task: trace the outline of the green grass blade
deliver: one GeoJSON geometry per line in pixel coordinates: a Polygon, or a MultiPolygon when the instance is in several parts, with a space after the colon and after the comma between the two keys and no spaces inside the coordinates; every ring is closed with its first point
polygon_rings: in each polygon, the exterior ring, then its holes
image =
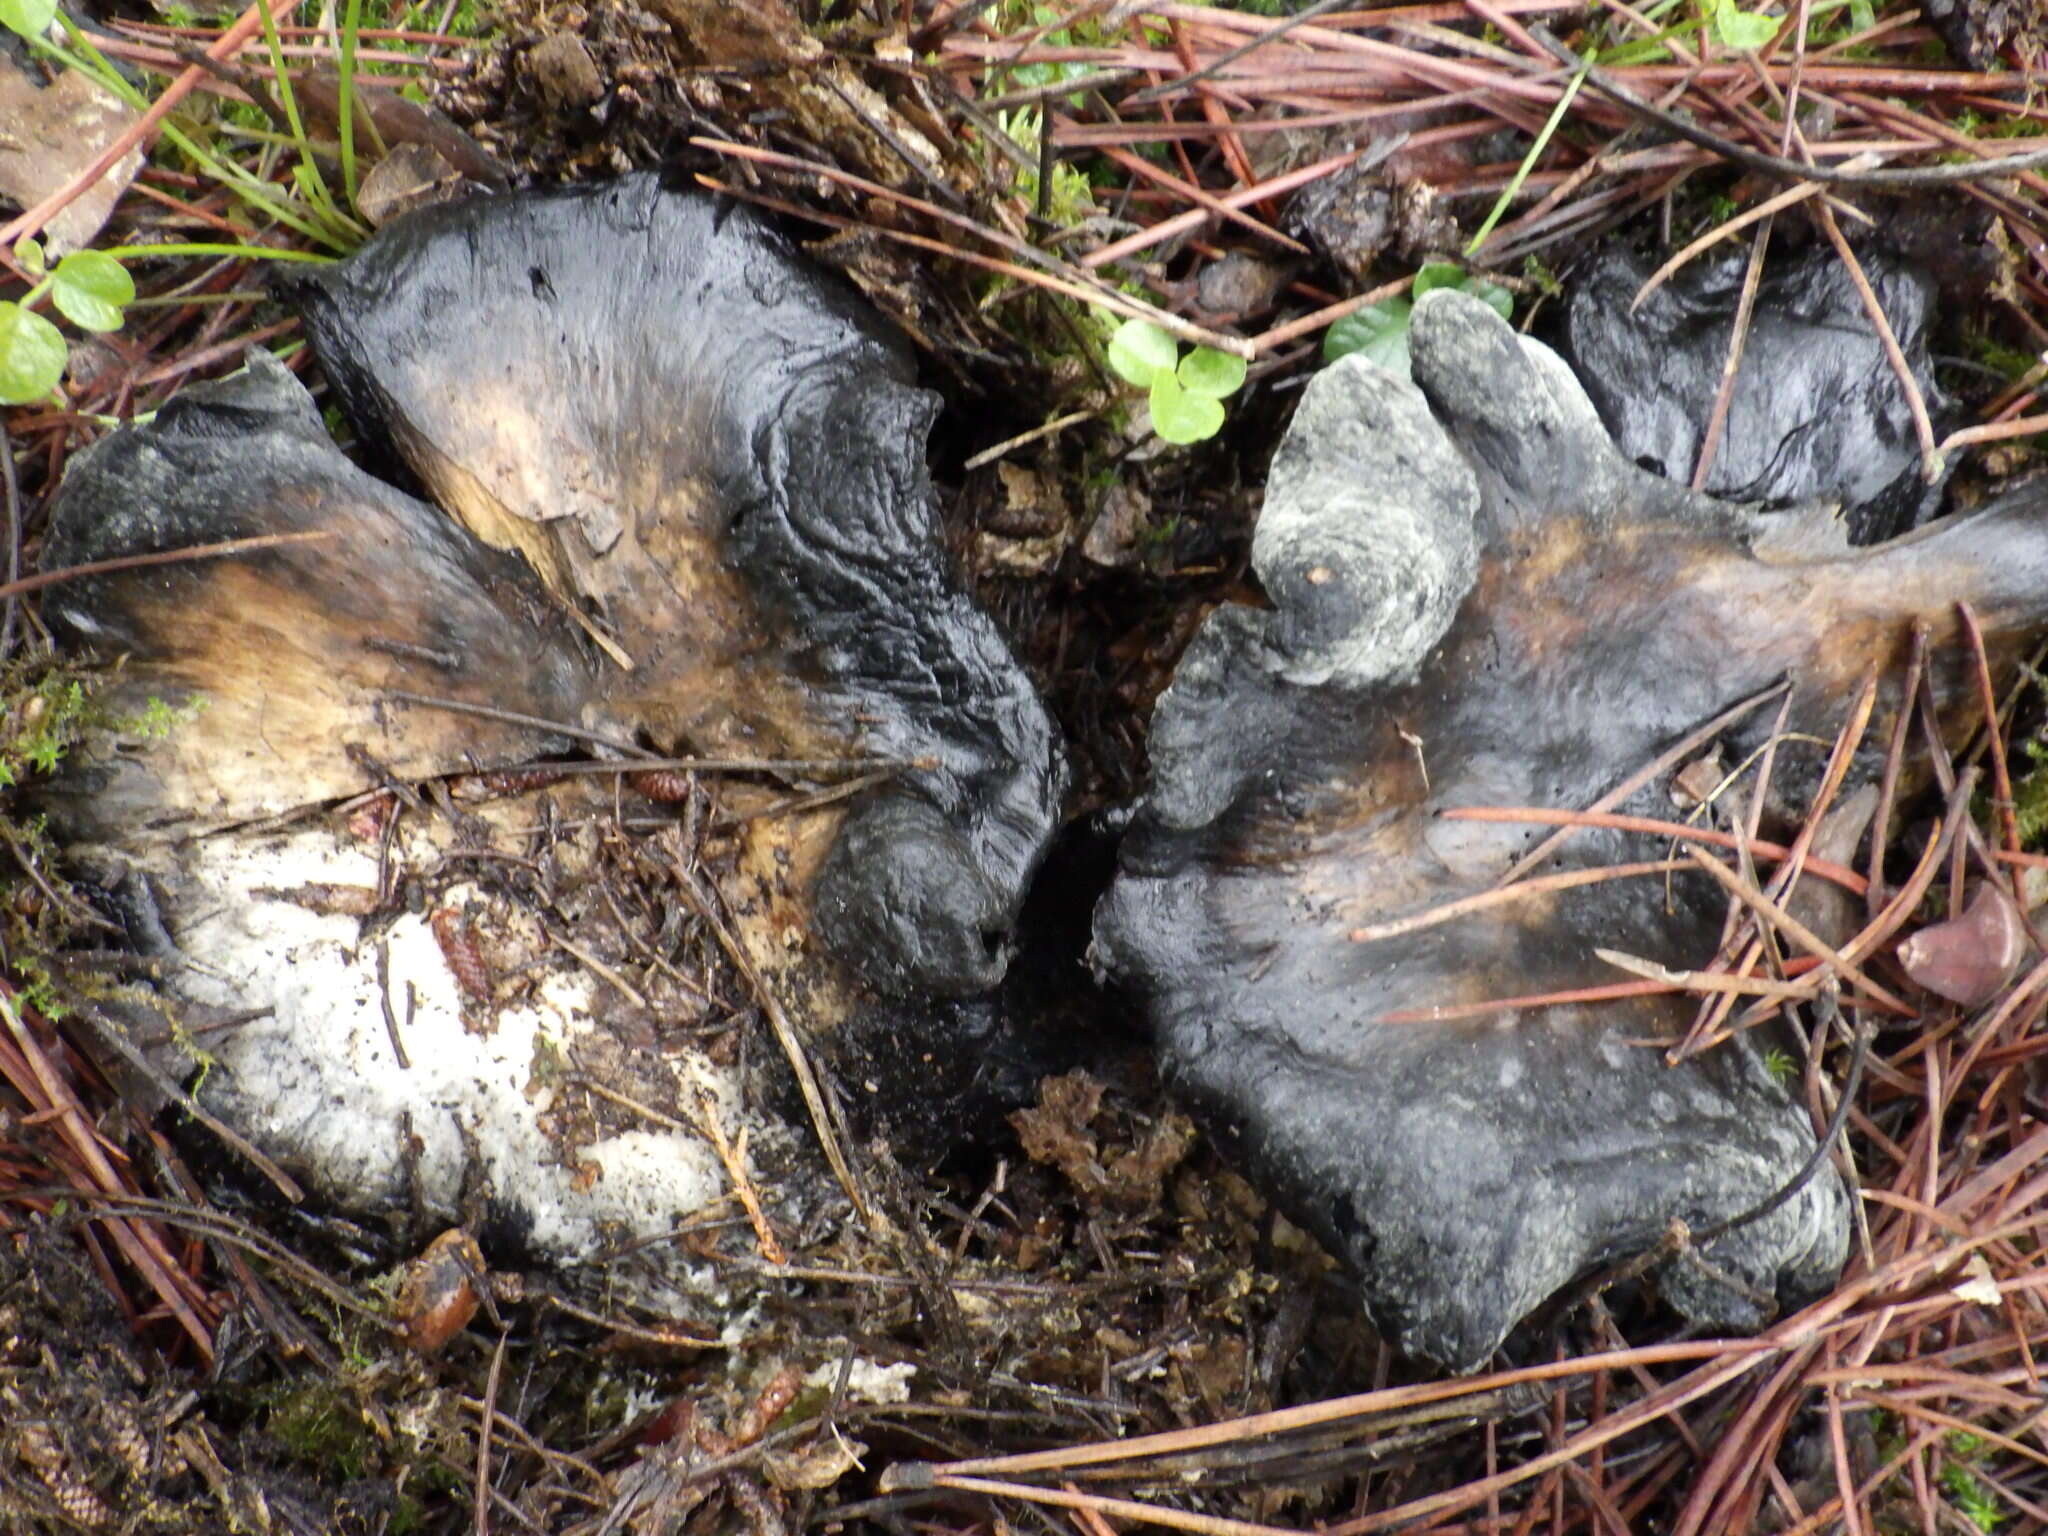
{"type": "Polygon", "coordinates": [[[362,238],[324,228],[274,195],[278,189],[235,164],[203,148],[166,120],[163,136],[193,160],[205,173],[230,190],[252,208],[309,239],[345,254],[362,238]]]}
{"type": "Polygon", "coordinates": [[[259,0],[258,7],[272,66],[277,102],[287,119],[294,143],[298,151],[302,174],[296,179],[300,190],[317,217],[330,221],[338,231],[345,231],[349,221],[334,204],[298,106],[288,69],[282,51],[281,39],[270,0],[259,0]]]}
{"type": "MultiPolygon", "coordinates": [[[[163,124],[163,135],[204,174],[235,192],[242,200],[278,222],[319,243],[345,253],[368,236],[365,228],[334,209],[330,228],[323,229],[318,218],[308,219],[274,196],[274,187],[199,144],[168,120],[163,124]]],[[[151,102],[113,67],[70,17],[60,11],[58,20],[77,49],[76,53],[42,40],[35,40],[36,49],[103,86],[136,110],[146,110],[151,102]]],[[[284,83],[281,90],[289,103],[289,85],[284,83]]]]}
{"type": "Polygon", "coordinates": [[[307,263],[329,263],[338,258],[317,253],[272,247],[230,243],[181,242],[147,245],[112,247],[104,253],[121,260],[179,257],[218,256],[307,263]]]}
{"type": "Polygon", "coordinates": [[[146,112],[149,101],[119,73],[68,15],[59,10],[58,19],[68,38],[84,54],[83,58],[41,38],[27,39],[31,47],[54,58],[112,92],[132,108],[146,112]]]}
{"type": "Polygon", "coordinates": [[[1507,186],[1466,248],[1465,255],[1469,261],[1479,251],[1519,192],[1561,123],[1586,78],[1586,66],[1574,73],[1567,87],[1507,186]]]}
{"type": "Polygon", "coordinates": [[[355,103],[355,60],[361,12],[361,0],[348,0],[342,31],[339,90],[339,142],[345,194],[348,207],[354,209],[357,205],[357,170],[354,151],[355,103]]]}

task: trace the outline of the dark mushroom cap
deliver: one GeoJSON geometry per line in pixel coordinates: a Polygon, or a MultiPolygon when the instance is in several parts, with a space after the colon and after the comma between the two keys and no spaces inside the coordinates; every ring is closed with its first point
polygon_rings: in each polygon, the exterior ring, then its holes
{"type": "Polygon", "coordinates": [[[804,758],[866,754],[919,763],[855,805],[819,876],[814,917],[836,953],[885,991],[960,996],[985,990],[1002,977],[1025,886],[1055,827],[1067,776],[1051,722],[995,625],[959,588],[942,547],[922,443],[938,402],[915,386],[904,348],[849,292],[801,262],[780,238],[745,212],[637,175],[605,186],[445,204],[396,221],[347,263],[283,280],[357,429],[393,452],[484,541],[521,550],[564,601],[589,608],[621,663],[601,679],[602,708],[619,726],[681,751],[804,758]]]}
{"type": "MultiPolygon", "coordinates": [[[[1761,1204],[1807,1164],[1815,1133],[1741,1039],[1673,1068],[1662,1053],[1695,1012],[1688,998],[1466,1009],[1628,979],[1596,958],[1600,946],[1677,968],[1709,959],[1726,900],[1702,875],[1610,882],[1525,896],[1456,921],[1406,928],[1399,921],[1487,889],[1542,830],[1444,818],[1461,805],[1584,808],[1708,719],[1784,677],[1793,682],[1789,730],[1831,738],[1868,667],[1900,660],[1916,619],[1936,633],[1935,685],[1950,724],[1967,728],[1974,696],[1960,652],[1940,650],[1959,597],[1978,605],[2001,667],[2048,614],[2048,530],[2041,493],[1869,552],[1853,552],[1819,514],[1776,519],[1683,492],[1621,460],[1563,363],[1469,297],[1444,291],[1415,306],[1413,385],[1354,358],[1313,379],[1275,461],[1253,553],[1273,610],[1220,609],[1193,642],[1154,718],[1152,782],[1096,921],[1099,963],[1144,994],[1168,1069],[1236,1132],[1271,1185],[1359,1270],[1374,1317],[1405,1348],[1461,1368],[1479,1364],[1517,1321],[1577,1275],[1653,1247],[1674,1218],[1700,1229],[1761,1204]]],[[[1666,1294],[1703,1323],[1756,1325],[1756,1293],[1792,1297],[1830,1282],[1846,1251],[1848,1207],[1839,1179],[1825,1166],[1791,1200],[1664,1271],[1666,1294]]],[[[1579,832],[1545,871],[1666,858],[1669,844],[1616,832],[1579,832]]],[[[1812,787],[1825,753],[1782,745],[1776,783],[1793,794],[1812,787]]],[[[1764,711],[1728,734],[1737,762],[1768,729],[1764,711]]],[[[1636,809],[1669,813],[1654,784],[1636,809]]]]}

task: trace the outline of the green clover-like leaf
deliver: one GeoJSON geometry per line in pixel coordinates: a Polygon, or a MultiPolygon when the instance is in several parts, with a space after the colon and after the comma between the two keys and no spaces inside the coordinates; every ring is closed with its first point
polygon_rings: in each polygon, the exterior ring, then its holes
{"type": "Polygon", "coordinates": [[[1213,436],[1221,428],[1225,414],[1222,404],[1214,396],[1190,392],[1182,387],[1174,372],[1166,371],[1155,375],[1151,386],[1149,400],[1153,427],[1158,436],[1170,443],[1185,444],[1201,441],[1213,436]]]}
{"type": "Polygon", "coordinates": [[[1407,335],[1412,305],[1406,299],[1393,299],[1381,304],[1366,307],[1335,323],[1326,335],[1323,350],[1325,362],[1334,362],[1353,353],[1363,353],[1370,361],[1403,378],[1409,377],[1410,368],[1407,335]]]}
{"type": "Polygon", "coordinates": [[[1712,13],[1713,28],[1717,39],[1727,48],[1753,50],[1763,47],[1775,36],[1781,24],[1779,18],[1742,11],[1730,0],[1717,0],[1712,13]]]}
{"type": "Polygon", "coordinates": [[[0,0],[0,24],[26,38],[41,39],[54,19],[57,11],[57,0],[0,0]]]}
{"type": "Polygon", "coordinates": [[[15,260],[31,278],[41,278],[47,270],[45,253],[41,242],[31,237],[25,237],[17,243],[14,252],[15,260]]]}
{"type": "Polygon", "coordinates": [[[1140,319],[1130,319],[1121,324],[1112,336],[1107,351],[1107,359],[1112,369],[1128,382],[1141,387],[1149,387],[1162,374],[1172,376],[1178,360],[1179,347],[1172,335],[1155,323],[1140,319]]]}
{"type": "Polygon", "coordinates": [[[123,309],[137,296],[133,280],[117,259],[99,251],[83,250],[65,256],[50,273],[51,297],[58,311],[83,330],[107,333],[120,329],[124,320],[123,309]]]}
{"type": "Polygon", "coordinates": [[[18,405],[38,401],[49,395],[61,380],[68,354],[63,336],[51,322],[16,303],[0,301],[0,405],[18,405]]]}
{"type": "Polygon", "coordinates": [[[1247,372],[1246,359],[1206,346],[1195,347],[1180,363],[1177,372],[1177,383],[1188,393],[1222,399],[1236,392],[1244,383],[1247,372]]]}
{"type": "Polygon", "coordinates": [[[1411,287],[1411,299],[1418,299],[1437,288],[1461,288],[1467,280],[1464,270],[1453,263],[1434,262],[1425,264],[1417,271],[1411,287]]]}
{"type": "Polygon", "coordinates": [[[1472,294],[1490,307],[1505,320],[1512,320],[1513,299],[1510,291],[1497,283],[1493,283],[1475,275],[1460,285],[1461,291],[1472,294]]]}

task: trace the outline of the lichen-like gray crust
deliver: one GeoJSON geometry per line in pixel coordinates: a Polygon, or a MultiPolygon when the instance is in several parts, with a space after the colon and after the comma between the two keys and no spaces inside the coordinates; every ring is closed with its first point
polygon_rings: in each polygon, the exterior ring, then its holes
{"type": "Polygon", "coordinates": [[[1361,687],[1411,670],[1440,640],[1477,572],[1479,494],[1473,474],[1439,429],[1419,390],[1356,355],[1316,375],[1304,393],[1293,428],[1276,454],[1253,544],[1253,564],[1280,615],[1274,648],[1287,658],[1283,675],[1297,684],[1361,687]],[[1357,473],[1365,462],[1380,467],[1373,477],[1357,473]]]}
{"type": "MultiPolygon", "coordinates": [[[[1916,619],[1937,635],[1934,681],[1947,724],[1966,730],[1974,695],[1959,653],[1939,650],[1960,597],[1986,615],[1999,668],[2048,617],[2048,521],[2041,492],[1854,558],[1822,527],[1799,532],[1657,480],[1620,457],[1562,362],[1467,296],[1440,291],[1417,303],[1412,323],[1413,386],[1347,360],[1313,380],[1276,462],[1253,550],[1273,609],[1219,609],[1192,643],[1154,717],[1152,780],[1095,923],[1098,965],[1143,995],[1168,1069],[1244,1147],[1256,1172],[1357,1270],[1374,1318],[1401,1347],[1459,1368],[1479,1365],[1519,1320],[1579,1275],[1654,1247],[1676,1219],[1699,1231],[1763,1203],[1807,1163],[1815,1132],[1742,1038],[1673,1069],[1656,1047],[1691,1021],[1690,1000],[1488,1006],[1626,979],[1593,955],[1603,945],[1675,967],[1705,963],[1716,941],[1725,898],[1702,876],[1602,883],[1518,899],[1469,918],[1387,933],[1388,926],[1489,886],[1542,829],[1444,819],[1453,806],[1584,807],[1703,722],[1782,677],[1792,679],[1791,730],[1831,738],[1866,667],[1899,660],[1916,619]]],[[[1759,1295],[1793,1298],[1830,1282],[1846,1253],[1848,1200],[1830,1167],[1785,1203],[1663,1269],[1663,1293],[1708,1326],[1755,1326],[1759,1295]]],[[[1666,843],[1597,831],[1569,841],[1550,869],[1659,859],[1666,843]]],[[[1823,752],[1783,745],[1776,782],[1794,798],[1812,786],[1823,752]]],[[[1738,762],[1767,729],[1761,713],[1728,733],[1728,759],[1738,762]]],[[[1629,808],[1668,815],[1662,785],[1649,785],[1629,808]]],[[[1873,742],[1898,701],[1882,693],[1873,742]]]]}

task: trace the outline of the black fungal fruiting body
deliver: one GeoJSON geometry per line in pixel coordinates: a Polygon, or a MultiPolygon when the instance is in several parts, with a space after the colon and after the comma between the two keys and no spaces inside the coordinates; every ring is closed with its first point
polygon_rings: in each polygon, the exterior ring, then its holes
{"type": "MultiPolygon", "coordinates": [[[[1948,730],[1967,732],[1977,693],[1955,636],[1954,601],[1975,604],[2002,673],[2048,617],[2048,494],[2034,492],[1882,548],[1852,552],[1825,519],[1773,519],[1683,492],[1622,460],[1564,365],[1469,298],[1441,292],[1417,304],[1411,338],[1418,388],[1354,360],[1313,379],[1274,465],[1253,557],[1274,609],[1219,609],[1185,655],[1153,721],[1153,785],[1124,842],[1119,876],[1097,914],[1098,960],[1145,995],[1168,1072],[1240,1134],[1256,1169],[1360,1273],[1374,1318],[1402,1347],[1460,1368],[1480,1364],[1518,1320],[1578,1275],[1656,1247],[1676,1219],[1699,1231],[1760,1205],[1807,1164],[1814,1130],[1741,1038],[1673,1069],[1662,1050],[1694,1017],[1693,998],[1473,1008],[1630,979],[1595,956],[1596,945],[1681,969],[1708,959],[1727,898],[1701,874],[1683,872],[1528,895],[1459,919],[1400,930],[1403,920],[1488,889],[1542,830],[1446,818],[1461,806],[1584,808],[1706,721],[1784,678],[1792,683],[1789,731],[1831,739],[1870,666],[1888,669],[1857,777],[1873,774],[1915,620],[1934,634],[1933,686],[1948,730]]],[[[1831,1282],[1846,1251],[1847,1197],[1825,1166],[1791,1200],[1662,1270],[1665,1294],[1704,1324],[1756,1326],[1759,1294],[1789,1300],[1831,1282]]],[[[1668,840],[1583,831],[1538,873],[1668,858],[1668,840]]],[[[1796,806],[1810,793],[1826,748],[1780,743],[1775,785],[1796,806]]],[[[1727,732],[1727,761],[1741,763],[1769,732],[1772,708],[1727,732]]],[[[1623,809],[1670,814],[1656,784],[1623,809]]]]}
{"type": "MultiPolygon", "coordinates": [[[[1824,244],[1768,266],[1759,284],[1721,439],[1704,488],[1710,495],[1761,502],[1830,501],[1842,504],[1854,542],[1867,543],[1903,533],[1939,510],[1943,485],[1924,481],[1911,413],[1847,268],[1824,244]]],[[[1695,262],[1638,304],[1636,296],[1655,270],[1655,258],[1612,244],[1577,271],[1564,308],[1562,347],[1624,457],[1689,484],[1718,396],[1748,257],[1739,251],[1695,262]]],[[[1929,407],[1939,414],[1944,404],[1927,348],[1936,287],[1923,271],[1871,251],[1862,258],[1875,293],[1929,407]]]]}
{"type": "Polygon", "coordinates": [[[855,805],[816,879],[813,919],[835,952],[884,991],[964,997],[1001,979],[1026,885],[1055,827],[1067,775],[1050,720],[992,621],[962,592],[946,563],[922,445],[939,402],[917,387],[903,346],[848,294],[810,270],[752,216],[637,175],[603,186],[444,206],[395,223],[345,264],[284,280],[356,429],[393,452],[484,541],[522,550],[559,596],[591,609],[615,656],[593,700],[603,718],[679,751],[771,757],[879,756],[907,766],[855,805]]]}
{"type": "Polygon", "coordinates": [[[571,625],[518,560],[480,544],[440,513],[358,470],[329,440],[314,402],[281,363],[257,350],[240,376],[183,391],[146,427],[113,433],[77,458],[52,504],[42,558],[46,569],[266,536],[314,536],[231,558],[180,562],[69,581],[52,590],[44,610],[57,625],[105,656],[128,658],[101,707],[103,717],[138,722],[167,711],[164,727],[123,749],[107,736],[86,741],[51,790],[52,806],[70,834],[117,840],[197,832],[269,816],[376,785],[380,773],[416,777],[517,761],[570,745],[552,731],[407,706],[390,697],[395,689],[575,724],[595,679],[571,625]]]}
{"type": "MultiPolygon", "coordinates": [[[[46,563],[67,564],[273,533],[326,535],[239,558],[111,575],[59,589],[48,611],[100,651],[132,658],[118,686],[124,714],[205,706],[130,752],[89,744],[54,793],[77,832],[155,853],[169,954],[186,932],[242,944],[235,986],[272,987],[271,1013],[220,1046],[229,1088],[261,1040],[293,1105],[243,1104],[243,1123],[292,1156],[332,1155],[350,1197],[388,1196],[416,1171],[317,1141],[338,1106],[388,1091],[387,1120],[441,1140],[423,1185],[451,1189],[485,1110],[514,1122],[487,1159],[501,1196],[564,1251],[606,1222],[671,1219],[644,1199],[713,1198],[650,1181],[704,1149],[685,1133],[591,1185],[566,1171],[614,1144],[606,1126],[536,1127],[533,1085],[554,1070],[555,1037],[407,1102],[431,1055],[391,1071],[396,1036],[438,1017],[472,1050],[464,1011],[392,913],[382,934],[419,979],[365,981],[362,936],[325,931],[246,871],[296,862],[300,882],[349,877],[383,903],[381,850],[325,828],[163,842],[408,780],[509,766],[595,735],[728,758],[886,758],[894,776],[844,807],[749,824],[717,893],[764,995],[820,1031],[866,1021],[855,1052],[949,1114],[939,1080],[1029,1077],[1002,1047],[1013,1011],[1058,1014],[1072,976],[1057,948],[1036,952],[998,992],[1026,888],[1052,837],[1066,774],[1049,719],[1001,638],[947,572],[921,447],[934,408],[893,339],[748,216],[637,176],[605,187],[472,201],[405,218],[334,270],[286,279],[350,417],[464,526],[356,470],[328,441],[305,390],[267,356],[82,455],[52,509],[46,563]],[[894,1003],[882,1006],[805,947],[807,930],[894,1003]],[[355,1017],[299,981],[316,961],[355,1017]],[[299,946],[283,966],[263,947],[288,928],[299,946]]],[[[1814,1131],[1741,1038],[1674,1070],[1657,1050],[1691,1015],[1680,1003],[1485,1005],[1613,981],[1595,945],[1675,968],[1700,963],[1717,930],[1720,896],[1701,874],[1528,893],[1450,923],[1412,921],[1499,878],[1532,834],[1443,814],[1481,804],[1579,809],[1730,704],[1789,678],[1791,731],[1831,737],[1867,668],[1896,662],[1916,620],[1935,636],[1930,682],[1947,727],[1967,730],[1976,693],[1948,639],[1958,597],[1975,604],[1999,672],[2048,617],[2048,532],[2038,491],[1893,545],[1853,554],[1834,529],[1690,496],[1622,461],[1564,365],[1462,294],[1419,301],[1410,332],[1418,389],[1350,359],[1313,380],[1275,464],[1253,551],[1272,609],[1220,608],[1192,644],[1153,722],[1153,787],[1132,821],[1094,931],[1101,965],[1142,993],[1168,1070],[1240,1134],[1258,1174],[1359,1270],[1373,1314],[1404,1348],[1463,1367],[1576,1275],[1757,1208],[1809,1161],[1814,1131]]],[[[1702,1322],[1738,1325],[1834,1276],[1846,1246],[1846,1195],[1826,1167],[1787,1200],[1662,1270],[1664,1292],[1702,1322]]],[[[684,1052],[622,1051],[591,1003],[528,1026],[682,1076],[684,1052]]],[[[1664,859],[1663,842],[1581,831],[1549,868],[1664,859]]],[[[1775,785],[1795,805],[1818,777],[1817,754],[1783,741],[1775,785]]],[[[1761,712],[1726,732],[1740,762],[1769,728],[1761,712]]],[[[201,954],[166,984],[206,995],[201,954]]],[[[1870,742],[1884,741],[1897,697],[1880,692],[1870,742]]],[[[555,963],[530,953],[497,974],[524,975],[555,963]]]]}
{"type": "MultiPolygon", "coordinates": [[[[635,876],[689,882],[687,909],[720,931],[764,1006],[853,1063],[906,1060],[896,1091],[938,1120],[1007,1069],[999,1041],[947,1082],[920,1062],[928,1044],[992,1036],[1034,976],[1001,987],[1026,886],[1052,838],[1067,774],[1049,718],[991,620],[969,601],[947,564],[922,451],[936,405],[880,323],[751,216],[636,176],[606,187],[471,200],[398,220],[346,264],[279,283],[303,303],[322,363],[362,437],[409,470],[425,501],[364,473],[334,446],[306,389],[268,353],[81,454],[52,506],[46,563],[64,565],[282,534],[262,551],[120,572],[59,587],[47,610],[81,647],[122,659],[105,712],[141,728],[96,732],[48,792],[53,818],[159,956],[170,1006],[259,1015],[219,1042],[204,1096],[222,1119],[350,1205],[406,1198],[449,1213],[472,1172],[542,1252],[581,1255],[603,1229],[655,1234],[723,1192],[726,1176],[693,1124],[705,1073],[743,1120],[762,1086],[681,1032],[646,1050],[658,1004],[579,967],[616,932],[579,884],[599,877],[569,831],[613,812],[613,782],[593,774],[438,815],[427,779],[484,774],[610,742],[760,764],[723,786],[721,848],[698,867],[681,831],[634,844],[635,876]],[[869,771],[876,782],[856,795],[793,808],[812,788],[869,771]],[[493,878],[497,864],[547,867],[552,910],[517,878],[493,878]],[[378,817],[322,815],[321,806],[370,792],[388,797],[378,817]],[[570,1055],[608,1099],[551,1089],[570,1055]],[[610,1113],[623,1102],[665,1105],[656,1130],[610,1113]],[[355,917],[316,910],[327,887],[351,892],[355,917]]],[[[791,1176],[784,1191],[806,1218],[821,1198],[817,1180],[791,1176]]],[[[789,1133],[761,1117],[752,1155],[775,1157],[789,1133]]]]}

